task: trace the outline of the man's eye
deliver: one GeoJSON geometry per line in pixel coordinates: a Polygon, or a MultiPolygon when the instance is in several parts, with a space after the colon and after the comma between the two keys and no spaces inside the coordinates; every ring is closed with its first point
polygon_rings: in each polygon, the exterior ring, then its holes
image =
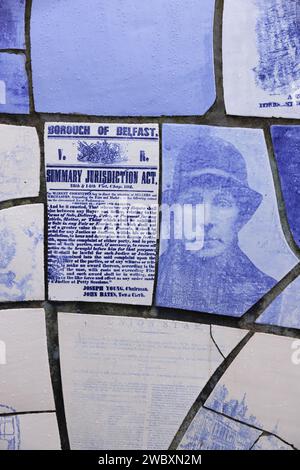
{"type": "Polygon", "coordinates": [[[214,204],[221,207],[232,207],[234,205],[234,201],[230,198],[222,197],[218,197],[214,199],[214,204]]]}
{"type": "Polygon", "coordinates": [[[191,196],[184,198],[182,202],[185,204],[189,204],[195,206],[193,205],[202,204],[203,202],[203,197],[197,194],[193,195],[189,195],[191,196]]]}

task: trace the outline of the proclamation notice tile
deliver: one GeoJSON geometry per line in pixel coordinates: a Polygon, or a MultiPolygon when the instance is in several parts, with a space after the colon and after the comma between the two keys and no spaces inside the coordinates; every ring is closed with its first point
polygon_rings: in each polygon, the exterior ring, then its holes
{"type": "Polygon", "coordinates": [[[49,299],[56,300],[100,301],[147,305],[151,305],[155,270],[158,200],[159,131],[157,124],[133,124],[47,123],[45,128],[46,172],[48,203],[48,269],[49,299]]]}

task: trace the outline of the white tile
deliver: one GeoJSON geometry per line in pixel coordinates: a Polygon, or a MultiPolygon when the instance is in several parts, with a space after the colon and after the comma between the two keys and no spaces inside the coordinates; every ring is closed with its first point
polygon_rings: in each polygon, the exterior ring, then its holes
{"type": "Polygon", "coordinates": [[[0,349],[1,358],[0,363],[0,414],[7,413],[12,413],[55,410],[48,360],[47,347],[45,317],[44,309],[10,309],[8,310],[0,310],[0,339],[2,346],[0,349]]]}
{"type": "MultiPolygon", "coordinates": [[[[209,326],[180,322],[137,318],[59,313],[59,337],[64,399],[71,449],[167,449],[189,409],[210,377],[223,360],[211,338],[209,326]]],[[[227,336],[227,328],[223,328],[223,337],[227,336]]],[[[232,348],[238,343],[233,338],[232,348]]]]}
{"type": "Polygon", "coordinates": [[[61,448],[56,416],[56,413],[43,413],[39,414],[28,414],[20,415],[0,416],[0,450],[60,450],[61,448]]]}
{"type": "Polygon", "coordinates": [[[229,355],[233,348],[232,344],[238,344],[246,335],[248,331],[240,329],[234,328],[226,328],[226,335],[224,335],[224,327],[217,325],[211,325],[211,333],[213,338],[221,352],[225,357],[229,355]]]}

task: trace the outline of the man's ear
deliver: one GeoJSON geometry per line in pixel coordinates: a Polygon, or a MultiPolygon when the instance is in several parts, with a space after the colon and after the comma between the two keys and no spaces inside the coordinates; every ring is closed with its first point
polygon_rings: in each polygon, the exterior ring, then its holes
{"type": "Polygon", "coordinates": [[[238,219],[236,223],[237,231],[239,232],[249,221],[252,217],[252,214],[248,214],[240,208],[239,210],[239,214],[238,219]]]}

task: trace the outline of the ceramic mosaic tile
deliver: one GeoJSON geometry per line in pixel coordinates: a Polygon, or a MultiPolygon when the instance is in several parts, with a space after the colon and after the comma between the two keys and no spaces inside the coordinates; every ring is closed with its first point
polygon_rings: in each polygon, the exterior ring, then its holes
{"type": "Polygon", "coordinates": [[[299,61],[300,39],[299,28],[300,24],[299,5],[299,0],[230,0],[225,0],[223,22],[223,73],[226,110],[228,114],[247,116],[300,118],[300,74],[299,61]]]}
{"type": "Polygon", "coordinates": [[[199,411],[186,433],[178,449],[212,449],[248,449],[253,448],[272,449],[300,448],[299,429],[300,410],[298,404],[300,376],[299,359],[299,340],[257,333],[252,337],[223,375],[203,407],[199,411]],[[253,439],[257,434],[260,430],[260,437],[253,447],[253,439]],[[207,419],[207,410],[212,411],[207,419]]]}
{"type": "Polygon", "coordinates": [[[277,164],[287,217],[291,231],[295,241],[300,248],[300,160],[299,156],[300,152],[300,126],[271,126],[271,132],[275,156],[277,164]]]}
{"type": "Polygon", "coordinates": [[[224,335],[224,327],[217,325],[211,325],[211,336],[223,357],[227,357],[232,350],[232,344],[236,343],[237,344],[245,337],[246,331],[241,329],[233,328],[226,328],[226,335],[224,335]]]}
{"type": "Polygon", "coordinates": [[[49,449],[60,449],[60,442],[55,410],[48,360],[45,316],[44,309],[15,309],[13,310],[0,310],[0,450],[26,450],[49,449]]]}
{"type": "Polygon", "coordinates": [[[112,0],[105,2],[101,0],[89,0],[88,7],[86,0],[66,1],[32,0],[31,47],[34,93],[36,110],[42,112],[78,113],[113,116],[200,115],[205,113],[215,101],[215,85],[213,63],[213,34],[214,0],[153,0],[147,3],[136,0],[112,0]]]}
{"type": "Polygon", "coordinates": [[[1,249],[0,262],[0,302],[35,300],[43,300],[45,295],[44,290],[44,261],[43,257],[44,249],[43,245],[44,239],[43,228],[44,230],[44,211],[43,204],[33,204],[29,205],[23,205],[1,210],[0,213],[0,245],[1,249]]]}
{"type": "Polygon", "coordinates": [[[287,444],[278,438],[274,436],[270,435],[266,436],[264,436],[260,437],[253,447],[252,446],[251,450],[295,450],[291,446],[287,444]]]}
{"type": "Polygon", "coordinates": [[[292,328],[300,328],[300,278],[296,278],[266,309],[259,317],[256,322],[259,324],[274,325],[292,328]]]}
{"type": "Polygon", "coordinates": [[[55,410],[48,362],[45,317],[44,309],[10,309],[8,310],[0,310],[0,401],[2,407],[0,410],[0,415],[7,413],[17,413],[55,410]]]}
{"type": "Polygon", "coordinates": [[[23,49],[25,46],[25,0],[0,0],[0,25],[1,29],[0,44],[0,49],[23,49]]]}
{"type": "MultiPolygon", "coordinates": [[[[0,450],[60,450],[61,448],[57,422],[55,413],[39,413],[37,414],[31,414],[3,416],[0,415],[0,450]]],[[[0,414],[1,412],[1,405],[0,407],[0,414]]]]}
{"type": "Polygon", "coordinates": [[[4,201],[12,199],[38,196],[40,184],[40,152],[38,138],[36,130],[32,127],[0,125],[0,201],[4,201]]]}
{"type": "Polygon", "coordinates": [[[226,416],[218,414],[213,411],[203,407],[198,413],[196,417],[190,426],[179,447],[180,450],[250,450],[255,444],[262,432],[259,430],[237,421],[233,420],[226,416]]]}
{"type": "Polygon", "coordinates": [[[54,300],[77,300],[93,302],[109,302],[145,305],[151,305],[154,285],[157,238],[159,165],[159,130],[157,124],[141,124],[137,126],[133,124],[47,123],[45,129],[45,144],[48,211],[48,269],[49,299],[54,300]]]}
{"type": "Polygon", "coordinates": [[[163,125],[163,192],[162,201],[165,206],[162,216],[160,239],[160,253],[156,303],[159,306],[234,316],[241,316],[268,292],[282,278],[289,272],[298,261],[285,240],[280,222],[275,191],[264,136],[262,130],[189,125],[163,125]]]}
{"type": "Polygon", "coordinates": [[[29,105],[28,82],[25,67],[25,54],[20,54],[6,53],[0,52],[0,113],[19,114],[29,114],[29,105]]]}
{"type": "MultiPolygon", "coordinates": [[[[69,436],[72,449],[167,449],[184,417],[202,389],[217,367],[222,363],[223,359],[211,337],[209,325],[202,325],[173,321],[150,319],[96,315],[59,313],[59,336],[64,399],[69,436]]],[[[239,342],[230,328],[222,328],[222,335],[229,348],[231,342],[231,351],[239,342]]]]}

